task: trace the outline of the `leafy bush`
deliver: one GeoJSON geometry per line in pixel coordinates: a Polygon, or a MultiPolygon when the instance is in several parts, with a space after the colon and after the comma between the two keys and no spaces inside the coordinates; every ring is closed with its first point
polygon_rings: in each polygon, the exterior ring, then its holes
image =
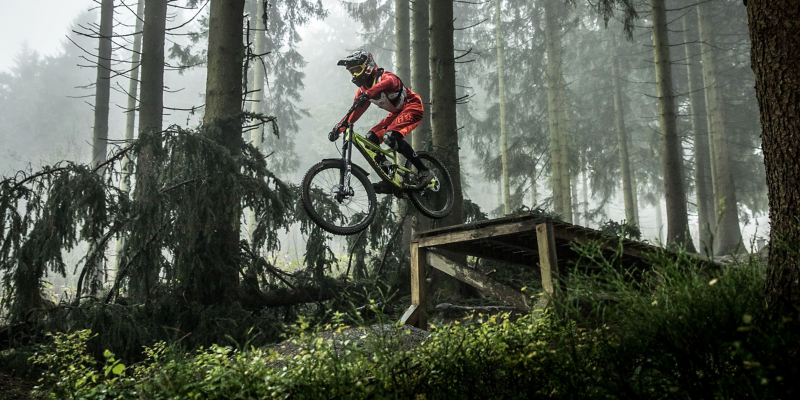
{"type": "Polygon", "coordinates": [[[47,373],[54,393],[71,383],[73,398],[171,399],[178,398],[238,399],[253,398],[418,398],[435,399],[466,398],[599,398],[640,399],[738,398],[759,399],[793,398],[793,383],[799,379],[797,353],[800,336],[791,321],[768,318],[763,309],[764,268],[754,261],[720,270],[706,269],[690,255],[680,253],[678,259],[654,256],[650,273],[640,274],[623,268],[618,257],[606,258],[593,246],[586,246],[577,272],[572,275],[553,312],[515,316],[507,315],[477,316],[478,324],[455,323],[435,328],[420,346],[409,346],[406,339],[415,334],[407,327],[374,328],[369,335],[345,326],[343,315],[336,315],[331,324],[319,328],[301,318],[284,347],[256,348],[249,343],[225,347],[215,345],[188,355],[177,347],[160,344],[146,351],[149,359],[116,375],[103,372],[117,360],[107,358],[104,369],[97,369],[77,352],[91,335],[79,334],[54,343],[55,349],[42,354],[66,354],[70,357],[52,358],[54,368],[47,373]],[[78,365],[75,370],[63,366],[78,365]]]}

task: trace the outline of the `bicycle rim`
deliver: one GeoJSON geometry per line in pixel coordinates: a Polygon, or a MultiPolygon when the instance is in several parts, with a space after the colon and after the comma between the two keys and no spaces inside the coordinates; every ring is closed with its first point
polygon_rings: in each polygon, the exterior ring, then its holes
{"type": "MultiPolygon", "coordinates": [[[[420,212],[430,218],[437,219],[443,218],[448,215],[453,206],[454,200],[454,191],[450,175],[446,168],[436,159],[431,155],[425,152],[418,152],[418,155],[424,165],[434,173],[436,184],[431,188],[427,188],[421,191],[411,191],[408,193],[410,201],[420,212]]],[[[407,161],[405,165],[415,173],[418,171],[407,161]]]]}
{"type": "Polygon", "coordinates": [[[307,174],[304,180],[303,191],[303,205],[311,219],[325,230],[335,234],[345,235],[357,233],[367,227],[374,217],[374,211],[377,206],[374,192],[368,180],[359,170],[353,168],[350,180],[350,190],[341,191],[340,186],[340,177],[343,171],[340,161],[323,162],[313,167],[307,174]]]}

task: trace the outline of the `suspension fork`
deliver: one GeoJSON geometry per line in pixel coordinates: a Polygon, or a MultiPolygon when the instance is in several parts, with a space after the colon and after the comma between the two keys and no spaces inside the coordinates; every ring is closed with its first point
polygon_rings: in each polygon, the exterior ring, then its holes
{"type": "Polygon", "coordinates": [[[353,136],[352,128],[347,128],[345,138],[343,145],[342,160],[342,164],[344,167],[340,175],[339,187],[342,195],[350,195],[352,191],[350,184],[352,165],[351,160],[352,158],[353,136]]]}

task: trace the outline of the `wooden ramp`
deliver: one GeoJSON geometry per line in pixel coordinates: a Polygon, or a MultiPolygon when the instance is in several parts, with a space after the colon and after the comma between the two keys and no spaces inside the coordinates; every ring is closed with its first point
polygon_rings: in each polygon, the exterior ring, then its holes
{"type": "Polygon", "coordinates": [[[543,310],[559,292],[559,276],[568,273],[573,264],[563,261],[580,257],[572,248],[572,243],[597,243],[605,253],[622,251],[622,263],[627,266],[646,265],[643,260],[646,255],[663,249],[635,241],[610,237],[596,230],[558,221],[530,213],[474,223],[451,226],[420,232],[412,240],[410,249],[411,269],[412,304],[401,318],[401,322],[427,330],[426,299],[426,268],[432,267],[477,288],[487,295],[498,298],[524,312],[531,311],[530,295],[499,283],[486,276],[479,270],[466,266],[445,254],[465,255],[529,267],[532,274],[540,276],[544,295],[538,298],[533,310],[543,310]]]}

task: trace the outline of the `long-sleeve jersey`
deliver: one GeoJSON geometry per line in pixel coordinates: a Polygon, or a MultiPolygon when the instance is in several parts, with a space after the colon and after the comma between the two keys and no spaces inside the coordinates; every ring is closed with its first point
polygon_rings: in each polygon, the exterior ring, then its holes
{"type": "Polygon", "coordinates": [[[354,123],[359,119],[372,103],[385,110],[391,114],[370,130],[377,132],[391,119],[393,120],[408,104],[413,104],[422,110],[422,101],[418,94],[414,93],[411,89],[407,88],[397,76],[391,72],[379,69],[376,77],[369,87],[363,86],[359,87],[354,98],[354,102],[360,95],[365,94],[369,97],[369,102],[365,102],[354,110],[347,122],[354,123]]]}

